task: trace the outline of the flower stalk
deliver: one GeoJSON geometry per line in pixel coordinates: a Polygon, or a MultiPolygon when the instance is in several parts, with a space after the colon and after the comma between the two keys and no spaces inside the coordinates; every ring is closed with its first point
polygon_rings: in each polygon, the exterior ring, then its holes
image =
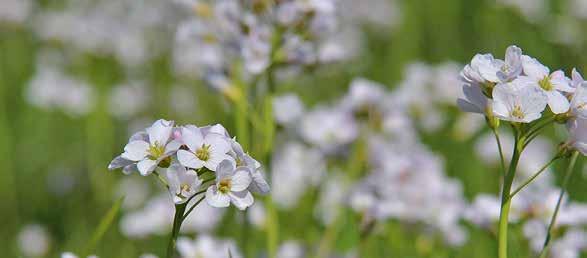
{"type": "Polygon", "coordinates": [[[514,150],[507,174],[505,175],[501,198],[501,207],[499,220],[498,239],[498,258],[507,258],[507,247],[509,214],[511,203],[510,193],[511,189],[515,176],[517,167],[521,154],[523,150],[523,146],[517,133],[514,147],[514,150]]]}

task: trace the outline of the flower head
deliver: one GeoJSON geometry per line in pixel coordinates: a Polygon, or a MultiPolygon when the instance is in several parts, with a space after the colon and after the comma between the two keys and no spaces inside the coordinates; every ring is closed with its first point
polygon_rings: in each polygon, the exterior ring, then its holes
{"type": "Polygon", "coordinates": [[[235,168],[234,164],[229,160],[223,160],[218,166],[216,170],[216,183],[208,188],[206,194],[206,200],[212,207],[228,207],[231,203],[241,210],[243,210],[252,205],[254,201],[252,195],[247,189],[251,183],[252,179],[250,175],[251,173],[249,168],[245,166],[242,166],[235,168]]]}
{"type": "Polygon", "coordinates": [[[543,90],[548,97],[548,105],[554,114],[559,114],[568,111],[569,107],[569,102],[563,92],[573,92],[574,90],[571,86],[569,79],[564,74],[562,71],[556,71],[551,74],[549,68],[543,65],[534,58],[524,55],[522,57],[522,61],[524,72],[527,76],[526,78],[530,81],[537,87],[543,90]]]}
{"type": "Polygon", "coordinates": [[[181,164],[187,167],[197,169],[204,167],[214,172],[222,160],[233,159],[227,154],[230,149],[230,145],[226,136],[218,133],[212,130],[208,130],[206,132],[195,126],[189,125],[183,127],[181,130],[181,135],[183,143],[187,146],[188,150],[178,150],[177,155],[178,159],[181,164]]]}
{"type": "Polygon", "coordinates": [[[196,171],[187,169],[180,164],[174,162],[167,170],[166,175],[170,193],[173,199],[174,203],[179,204],[184,203],[197,192],[198,188],[202,184],[202,180],[198,178],[196,171]]]}
{"type": "Polygon", "coordinates": [[[172,139],[173,121],[169,121],[161,119],[154,122],[152,126],[132,136],[127,144],[124,148],[124,152],[113,160],[108,167],[111,170],[119,168],[123,168],[123,172],[128,174],[135,170],[139,171],[141,175],[146,176],[153,172],[158,166],[163,167],[169,167],[171,160],[171,156],[180,148],[180,143],[172,139]]]}
{"type": "Polygon", "coordinates": [[[515,122],[529,123],[541,117],[541,112],[545,109],[547,101],[547,96],[539,89],[528,83],[528,81],[521,78],[519,78],[511,82],[497,85],[493,91],[493,114],[497,117],[503,120],[515,122]]]}

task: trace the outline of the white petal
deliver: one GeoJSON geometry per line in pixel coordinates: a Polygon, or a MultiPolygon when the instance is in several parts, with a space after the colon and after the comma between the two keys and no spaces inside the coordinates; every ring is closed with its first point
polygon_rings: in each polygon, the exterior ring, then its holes
{"type": "Polygon", "coordinates": [[[233,192],[229,193],[230,199],[230,200],[238,209],[243,210],[250,206],[254,203],[254,200],[252,194],[248,191],[244,191],[240,192],[233,192]]]}
{"type": "Polygon", "coordinates": [[[248,188],[252,180],[252,179],[250,175],[250,170],[246,167],[240,167],[236,169],[235,174],[232,176],[232,180],[231,191],[238,192],[242,191],[248,188]]]}
{"type": "Polygon", "coordinates": [[[553,113],[558,114],[564,113],[568,111],[570,106],[570,104],[567,98],[561,93],[555,90],[553,91],[546,92],[547,96],[548,94],[548,105],[553,113]]]}
{"type": "Polygon", "coordinates": [[[263,173],[259,170],[255,170],[257,171],[251,172],[251,176],[253,180],[250,185],[249,188],[251,191],[256,192],[261,194],[265,194],[269,193],[271,189],[269,185],[265,179],[263,173]]]}
{"type": "Polygon", "coordinates": [[[218,166],[222,161],[226,160],[230,161],[234,164],[236,164],[235,160],[230,156],[227,154],[223,154],[216,152],[211,148],[210,149],[210,154],[209,158],[205,163],[206,168],[210,169],[212,171],[216,171],[218,166]]]}
{"type": "Polygon", "coordinates": [[[459,98],[458,100],[457,98],[457,104],[461,111],[466,112],[483,114],[485,112],[483,112],[476,106],[464,99],[459,98]]]}
{"type": "Polygon", "coordinates": [[[133,161],[123,158],[121,155],[113,159],[109,165],[108,164],[108,169],[111,170],[117,169],[120,168],[125,167],[134,163],[133,161]]]}
{"type": "Polygon", "coordinates": [[[134,161],[138,161],[143,159],[147,156],[147,152],[150,144],[144,141],[131,141],[133,142],[129,142],[124,148],[124,152],[125,151],[122,155],[123,158],[134,161]]]}
{"type": "Polygon", "coordinates": [[[209,145],[216,151],[224,154],[229,152],[230,149],[231,151],[231,145],[228,138],[222,135],[214,133],[209,133],[205,138],[204,142],[209,145]]]}
{"type": "Polygon", "coordinates": [[[492,107],[493,113],[493,114],[499,118],[506,119],[508,119],[509,115],[509,112],[508,108],[505,103],[495,101],[492,107]]]}
{"type": "Polygon", "coordinates": [[[218,181],[224,178],[230,178],[233,176],[235,167],[233,162],[229,160],[224,160],[219,163],[219,165],[215,168],[217,181],[218,181]]]}
{"type": "Polygon", "coordinates": [[[215,185],[213,185],[208,188],[206,192],[206,200],[207,202],[210,206],[219,208],[228,207],[230,204],[230,197],[227,195],[221,193],[217,190],[215,185]]]}
{"type": "Polygon", "coordinates": [[[157,164],[156,161],[149,159],[143,159],[143,160],[137,163],[137,167],[141,175],[144,176],[151,174],[154,169],[155,169],[157,164]]]}
{"type": "Polygon", "coordinates": [[[168,184],[170,188],[170,192],[174,194],[176,194],[180,193],[181,181],[180,177],[181,173],[185,173],[185,169],[182,165],[174,163],[166,171],[166,175],[168,184]]]}
{"type": "Polygon", "coordinates": [[[517,93],[517,98],[520,98],[520,102],[522,110],[526,115],[540,113],[545,109],[548,101],[548,97],[540,88],[532,86],[526,86],[517,93]]]}
{"type": "Polygon", "coordinates": [[[526,55],[522,55],[522,60],[523,70],[526,75],[536,80],[540,80],[549,75],[549,68],[543,65],[537,60],[534,58],[530,57],[526,55]]]}
{"type": "Polygon", "coordinates": [[[168,121],[161,119],[156,121],[155,121],[152,126],[146,129],[147,132],[149,136],[149,140],[151,144],[153,144],[157,143],[160,145],[165,145],[169,139],[171,135],[173,127],[173,121],[168,121]]]}
{"type": "Polygon", "coordinates": [[[204,162],[200,160],[191,152],[184,150],[179,150],[177,153],[177,157],[179,162],[184,166],[191,168],[197,169],[202,167],[204,166],[204,162]]]}
{"type": "Polygon", "coordinates": [[[182,128],[182,139],[183,143],[187,145],[190,150],[195,151],[202,146],[203,142],[203,137],[201,132],[200,129],[195,126],[191,125],[182,128]]]}
{"type": "Polygon", "coordinates": [[[165,147],[165,153],[166,155],[170,155],[177,151],[181,146],[182,144],[180,141],[176,140],[171,140],[165,147]]]}

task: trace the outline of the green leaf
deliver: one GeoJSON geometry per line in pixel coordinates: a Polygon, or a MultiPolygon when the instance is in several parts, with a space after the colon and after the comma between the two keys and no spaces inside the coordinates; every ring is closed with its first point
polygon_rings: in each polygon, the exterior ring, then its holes
{"type": "Polygon", "coordinates": [[[83,250],[81,258],[88,255],[93,252],[105,233],[106,233],[114,221],[114,220],[119,212],[124,199],[124,197],[121,197],[114,203],[108,211],[102,218],[98,226],[92,235],[92,237],[86,246],[83,250]]]}

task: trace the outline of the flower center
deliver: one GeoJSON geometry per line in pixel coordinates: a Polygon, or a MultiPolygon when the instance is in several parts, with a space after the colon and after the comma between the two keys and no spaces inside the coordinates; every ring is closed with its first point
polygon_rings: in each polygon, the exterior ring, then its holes
{"type": "Polygon", "coordinates": [[[220,180],[218,188],[221,193],[225,194],[229,192],[231,188],[231,179],[229,178],[225,178],[220,180]]]}
{"type": "Polygon", "coordinates": [[[515,105],[510,115],[515,118],[519,119],[523,119],[525,115],[524,113],[519,105],[515,105]]]}
{"type": "Polygon", "coordinates": [[[242,166],[246,165],[245,164],[243,160],[244,159],[242,159],[239,157],[237,157],[236,160],[236,165],[237,167],[242,166]]]}
{"type": "Polygon", "coordinates": [[[183,183],[185,184],[181,184],[180,188],[182,192],[189,192],[191,190],[191,186],[189,184],[183,183]]]}
{"type": "Polygon", "coordinates": [[[165,152],[165,147],[161,145],[157,142],[153,143],[155,144],[150,145],[148,150],[149,158],[153,160],[156,160],[162,156],[165,152]]]}
{"type": "Polygon", "coordinates": [[[210,145],[203,144],[202,147],[197,150],[195,154],[197,158],[203,161],[208,161],[208,160],[210,157],[210,153],[209,148],[210,150],[210,145]]]}
{"type": "Polygon", "coordinates": [[[205,18],[210,18],[212,17],[214,13],[212,8],[209,4],[203,3],[196,3],[193,8],[194,8],[194,11],[197,16],[205,18]]]}
{"type": "Polygon", "coordinates": [[[547,91],[549,91],[553,90],[554,87],[551,82],[549,77],[547,76],[541,80],[540,79],[539,84],[541,88],[547,91]]]}

